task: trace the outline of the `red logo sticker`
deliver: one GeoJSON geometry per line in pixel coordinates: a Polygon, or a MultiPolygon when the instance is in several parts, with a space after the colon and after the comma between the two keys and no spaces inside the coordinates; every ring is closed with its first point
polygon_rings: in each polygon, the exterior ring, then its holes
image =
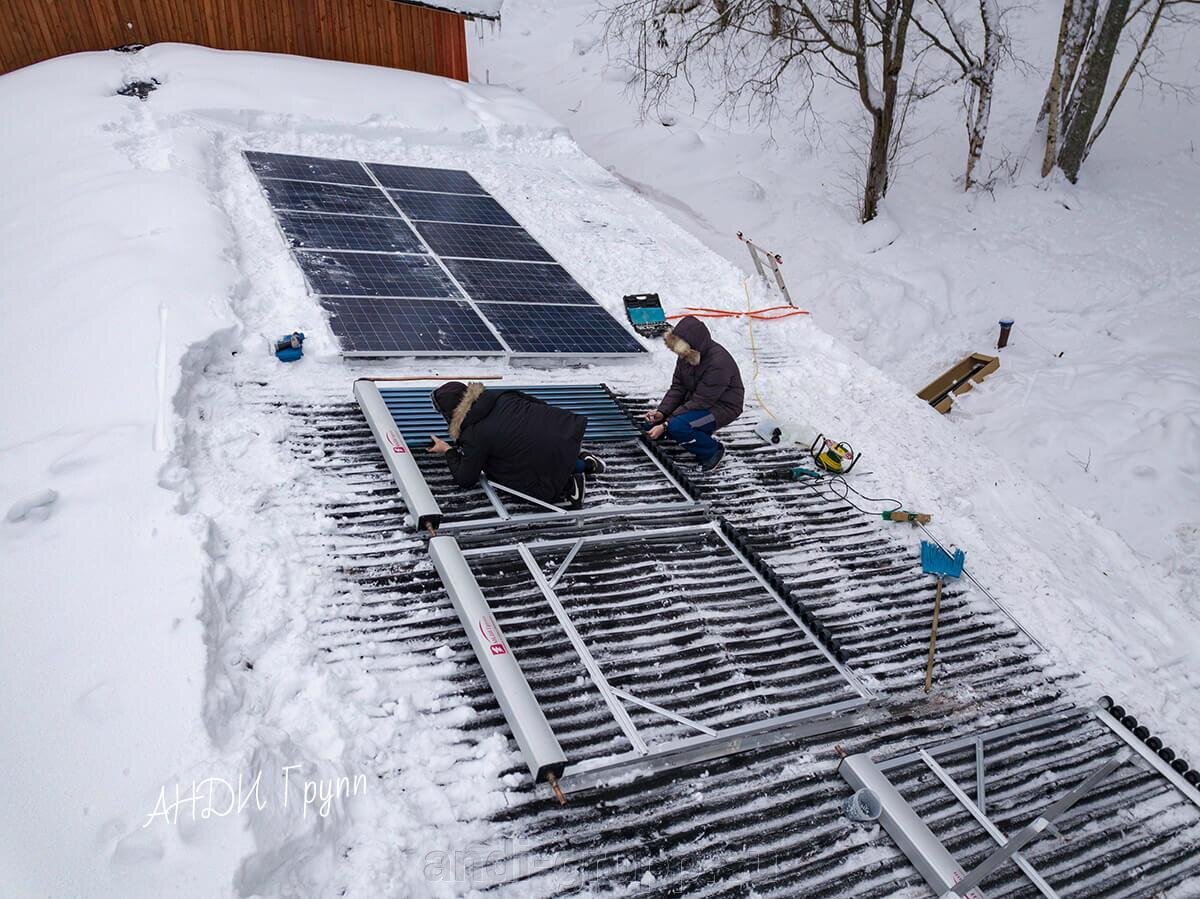
{"type": "Polygon", "coordinates": [[[407,448],[396,432],[387,432],[385,436],[394,453],[403,454],[407,452],[407,448]]]}
{"type": "Polygon", "coordinates": [[[500,637],[498,630],[493,619],[489,616],[485,616],[479,620],[479,629],[492,655],[502,655],[507,654],[507,649],[500,637]]]}

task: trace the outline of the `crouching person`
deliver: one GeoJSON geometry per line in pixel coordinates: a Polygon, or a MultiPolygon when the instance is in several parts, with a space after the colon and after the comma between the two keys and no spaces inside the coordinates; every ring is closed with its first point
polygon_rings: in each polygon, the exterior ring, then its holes
{"type": "Polygon", "coordinates": [[[651,438],[657,439],[665,434],[697,458],[703,471],[713,470],[724,456],[724,446],[712,436],[714,432],[734,421],[743,411],[744,387],[736,361],[724,347],[712,339],[705,323],[692,316],[684,316],[664,337],[664,342],[678,356],[670,388],[657,408],[646,414],[644,426],[651,438]]]}
{"type": "Polygon", "coordinates": [[[430,452],[443,454],[454,482],[465,488],[479,483],[481,473],[491,481],[550,504],[566,503],[576,510],[582,506],[585,493],[585,476],[602,473],[605,464],[597,457],[580,449],[588,418],[550,405],[534,397],[515,390],[486,390],[482,383],[447,382],[433,392],[433,403],[446,420],[453,447],[433,434],[430,452]]]}

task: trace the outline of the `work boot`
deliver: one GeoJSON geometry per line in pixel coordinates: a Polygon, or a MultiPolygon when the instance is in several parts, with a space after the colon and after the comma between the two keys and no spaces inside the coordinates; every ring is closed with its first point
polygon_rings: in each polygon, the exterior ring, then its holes
{"type": "Polygon", "coordinates": [[[725,453],[723,445],[719,444],[715,453],[707,459],[702,461],[700,467],[702,471],[707,472],[714,470],[720,463],[725,453]]]}
{"type": "Polygon", "coordinates": [[[578,458],[584,463],[584,474],[587,476],[596,476],[604,473],[607,467],[605,462],[599,457],[589,451],[582,451],[578,458]]]}
{"type": "Polygon", "coordinates": [[[564,498],[571,510],[579,510],[582,508],[586,490],[585,478],[583,474],[573,474],[569,483],[564,498]]]}

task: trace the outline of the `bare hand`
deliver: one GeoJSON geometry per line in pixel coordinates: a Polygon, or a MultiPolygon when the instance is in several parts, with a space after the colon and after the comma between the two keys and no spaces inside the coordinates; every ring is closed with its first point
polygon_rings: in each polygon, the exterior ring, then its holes
{"type": "Polygon", "coordinates": [[[666,431],[666,424],[659,424],[649,430],[648,435],[651,439],[659,439],[666,431]]]}
{"type": "Polygon", "coordinates": [[[431,434],[431,445],[428,452],[441,455],[444,454],[450,450],[451,446],[437,436],[431,434]]]}
{"type": "Polygon", "coordinates": [[[662,412],[656,409],[650,411],[645,414],[644,419],[649,422],[655,422],[662,421],[664,417],[662,412]]]}

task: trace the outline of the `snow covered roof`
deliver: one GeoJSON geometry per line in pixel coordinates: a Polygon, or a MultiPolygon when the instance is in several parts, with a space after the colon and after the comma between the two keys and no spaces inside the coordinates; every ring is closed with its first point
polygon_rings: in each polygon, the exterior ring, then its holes
{"type": "Polygon", "coordinates": [[[450,0],[450,2],[424,2],[424,0],[393,0],[403,3],[456,13],[473,18],[481,18],[495,21],[499,20],[503,0],[450,0]]]}

